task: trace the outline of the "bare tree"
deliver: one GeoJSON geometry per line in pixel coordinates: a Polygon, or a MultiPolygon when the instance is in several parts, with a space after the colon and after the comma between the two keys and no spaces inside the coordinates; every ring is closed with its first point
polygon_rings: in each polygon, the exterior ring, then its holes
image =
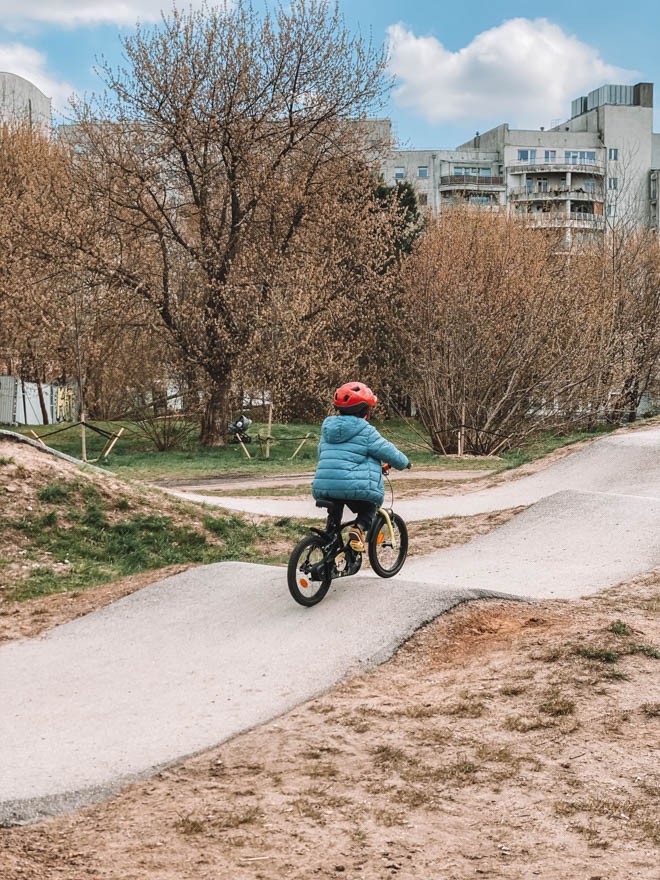
{"type": "Polygon", "coordinates": [[[612,320],[612,341],[609,368],[610,391],[606,411],[608,420],[616,423],[629,422],[635,419],[642,398],[656,378],[660,362],[660,243],[653,231],[637,228],[624,234],[612,233],[606,242],[603,257],[604,266],[603,279],[604,293],[610,305],[612,320]]]}
{"type": "Polygon", "coordinates": [[[130,291],[154,309],[189,370],[203,376],[202,443],[209,445],[223,442],[237,365],[253,342],[258,321],[273,297],[272,275],[282,275],[282,263],[294,258],[299,243],[331,204],[336,185],[335,169],[365,158],[365,129],[354,122],[379,98],[385,85],[383,53],[347,31],[336,7],[322,0],[299,0],[259,17],[244,0],[184,13],[175,8],[156,29],[141,29],[123,41],[126,66],[116,71],[103,67],[108,96],[77,107],[76,124],[69,136],[81,147],[76,164],[78,190],[88,205],[93,205],[100,246],[83,249],[87,268],[111,286],[130,291]]]}
{"type": "Polygon", "coordinates": [[[608,355],[609,337],[603,325],[598,271],[593,272],[593,258],[586,251],[573,261],[558,248],[558,242],[509,218],[472,209],[458,208],[448,212],[430,227],[404,267],[401,280],[406,306],[405,326],[408,337],[408,369],[416,402],[437,451],[491,453],[516,444],[541,427],[556,428],[592,420],[600,407],[605,391],[599,380],[608,355]]]}
{"type": "Polygon", "coordinates": [[[397,317],[392,314],[397,247],[402,233],[402,208],[396,199],[381,199],[376,180],[368,167],[355,168],[353,162],[333,165],[334,192],[327,199],[326,208],[297,232],[296,249],[284,259],[271,258],[270,297],[260,313],[255,344],[241,361],[241,375],[250,387],[270,389],[279,417],[316,417],[325,415],[333,390],[350,376],[361,376],[378,385],[381,378],[380,366],[391,361],[394,342],[391,331],[397,317]]]}

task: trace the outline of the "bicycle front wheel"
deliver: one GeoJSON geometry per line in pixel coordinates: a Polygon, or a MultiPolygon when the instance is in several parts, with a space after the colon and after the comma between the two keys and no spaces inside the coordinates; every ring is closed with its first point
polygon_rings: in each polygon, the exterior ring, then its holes
{"type": "Polygon", "coordinates": [[[328,591],[332,579],[326,575],[325,566],[317,564],[323,562],[324,558],[322,538],[315,535],[308,535],[299,542],[293,550],[289,559],[287,571],[287,579],[289,590],[295,601],[304,606],[313,606],[322,600],[328,591]],[[320,579],[312,580],[312,569],[313,565],[320,574],[320,579]]]}
{"type": "Polygon", "coordinates": [[[392,530],[391,534],[385,517],[381,514],[376,517],[369,537],[368,550],[371,567],[379,577],[388,578],[394,576],[400,571],[406,559],[408,548],[408,534],[406,524],[400,516],[394,513],[390,515],[392,530]]]}

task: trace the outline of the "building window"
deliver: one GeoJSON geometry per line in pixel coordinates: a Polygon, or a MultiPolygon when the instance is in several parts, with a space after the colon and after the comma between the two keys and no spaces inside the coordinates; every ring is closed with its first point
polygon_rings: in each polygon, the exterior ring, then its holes
{"type": "Polygon", "coordinates": [[[615,215],[616,207],[614,204],[609,204],[607,207],[607,212],[608,216],[613,216],[615,215]]]}
{"type": "Polygon", "coordinates": [[[518,160],[531,163],[536,163],[536,149],[518,149],[518,160]]]}
{"type": "Polygon", "coordinates": [[[616,177],[611,177],[609,178],[608,179],[608,190],[617,190],[618,188],[618,178],[616,177]]]}
{"type": "Polygon", "coordinates": [[[537,181],[537,192],[548,192],[548,178],[539,178],[537,181]]]}
{"type": "Polygon", "coordinates": [[[395,180],[401,180],[405,178],[405,168],[400,166],[399,167],[395,167],[394,172],[394,176],[395,180]]]}
{"type": "Polygon", "coordinates": [[[545,150],[544,157],[545,162],[556,162],[556,150],[545,150]]]}
{"type": "Polygon", "coordinates": [[[426,207],[428,204],[428,193],[417,193],[417,200],[419,207],[426,207]]]}
{"type": "Polygon", "coordinates": [[[595,151],[588,151],[566,150],[565,153],[565,162],[572,164],[594,164],[596,160],[596,155],[595,151]]]}
{"type": "Polygon", "coordinates": [[[650,198],[654,200],[657,199],[657,175],[652,173],[650,180],[650,198]]]}
{"type": "Polygon", "coordinates": [[[424,179],[428,178],[428,166],[418,166],[417,173],[418,178],[424,179]]]}
{"type": "Polygon", "coordinates": [[[592,177],[592,179],[586,179],[583,184],[584,190],[589,193],[595,193],[595,181],[592,177]]]}
{"type": "Polygon", "coordinates": [[[608,151],[608,160],[613,161],[617,161],[618,159],[618,148],[609,148],[608,151]]]}

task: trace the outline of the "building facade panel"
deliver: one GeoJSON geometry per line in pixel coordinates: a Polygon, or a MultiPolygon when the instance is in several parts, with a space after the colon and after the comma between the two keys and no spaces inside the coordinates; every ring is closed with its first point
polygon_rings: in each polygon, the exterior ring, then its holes
{"type": "Polygon", "coordinates": [[[32,83],[20,76],[6,72],[0,72],[0,120],[5,121],[13,120],[48,129],[51,125],[51,99],[46,96],[32,83]]]}
{"type": "Polygon", "coordinates": [[[535,226],[564,226],[569,241],[574,228],[601,234],[610,225],[621,222],[660,228],[660,213],[657,190],[660,185],[660,136],[653,133],[653,85],[647,82],[631,86],[607,84],[572,102],[572,118],[548,130],[514,130],[505,123],[475,137],[454,150],[418,151],[396,150],[383,166],[383,175],[388,184],[400,179],[410,181],[420,197],[420,203],[436,215],[456,201],[515,212],[535,226]]]}

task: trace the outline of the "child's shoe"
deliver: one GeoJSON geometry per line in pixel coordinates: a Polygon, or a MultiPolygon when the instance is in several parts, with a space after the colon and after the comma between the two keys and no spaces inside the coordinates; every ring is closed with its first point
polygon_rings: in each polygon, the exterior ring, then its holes
{"type": "Polygon", "coordinates": [[[365,552],[365,535],[361,528],[356,526],[350,528],[348,532],[349,546],[356,552],[365,552]]]}

